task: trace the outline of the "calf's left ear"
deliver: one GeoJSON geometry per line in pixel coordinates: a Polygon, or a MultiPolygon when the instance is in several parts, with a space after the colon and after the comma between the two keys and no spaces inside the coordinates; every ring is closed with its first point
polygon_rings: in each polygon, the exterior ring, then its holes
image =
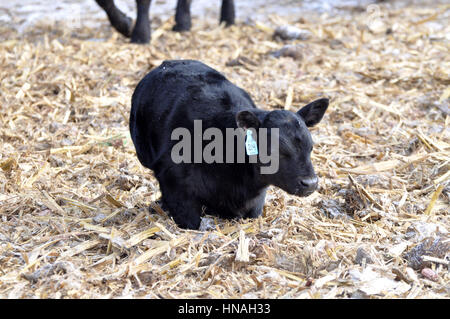
{"type": "Polygon", "coordinates": [[[253,112],[246,110],[242,111],[241,111],[236,114],[236,120],[237,126],[244,129],[253,128],[258,129],[261,123],[260,122],[256,115],[253,112]]]}
{"type": "Polygon", "coordinates": [[[315,125],[320,122],[329,104],[329,99],[325,98],[323,98],[314,101],[301,108],[297,113],[299,115],[303,118],[307,127],[311,127],[315,125]]]}

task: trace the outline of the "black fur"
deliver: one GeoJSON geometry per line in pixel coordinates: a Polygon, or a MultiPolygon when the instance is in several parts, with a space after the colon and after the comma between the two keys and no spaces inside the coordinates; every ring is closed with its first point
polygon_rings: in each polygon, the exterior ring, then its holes
{"type": "Polygon", "coordinates": [[[256,217],[261,214],[265,199],[266,189],[269,185],[275,185],[292,194],[306,196],[312,193],[317,186],[317,179],[310,160],[312,145],[311,137],[305,121],[311,125],[316,124],[322,117],[328,105],[328,99],[318,100],[304,107],[297,113],[282,110],[266,111],[257,108],[247,92],[231,83],[219,72],[198,61],[182,60],[178,61],[166,61],[146,75],[137,86],[132,97],[132,105],[130,117],[130,130],[139,161],[146,167],[154,171],[155,176],[159,182],[164,206],[180,227],[195,229],[199,227],[202,207],[206,206],[207,212],[226,218],[239,218],[256,217]],[[193,136],[194,120],[202,120],[203,131],[210,127],[219,128],[225,134],[225,129],[241,127],[279,128],[280,142],[280,151],[279,172],[266,175],[260,173],[261,162],[250,164],[246,155],[246,163],[185,163],[175,164],[171,157],[171,149],[178,141],[171,141],[171,135],[174,129],[181,127],[187,128],[193,136]]]}

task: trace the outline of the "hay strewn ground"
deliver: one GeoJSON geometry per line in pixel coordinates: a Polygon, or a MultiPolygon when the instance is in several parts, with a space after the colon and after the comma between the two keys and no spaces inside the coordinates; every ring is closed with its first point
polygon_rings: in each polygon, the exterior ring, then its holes
{"type": "Polygon", "coordinates": [[[100,30],[37,26],[22,36],[5,27],[0,28],[0,121],[0,298],[102,298],[107,297],[192,298],[449,298],[449,199],[450,119],[449,112],[450,78],[448,6],[414,7],[388,12],[381,7],[381,15],[374,21],[368,21],[367,12],[335,17],[308,15],[299,20],[271,17],[271,23],[241,24],[227,29],[218,28],[215,21],[195,21],[192,32],[181,35],[169,31],[173,21],[155,22],[152,44],[148,46],[130,45],[106,24],[100,30]],[[255,220],[227,221],[205,216],[201,231],[180,230],[157,206],[154,213],[147,209],[160,195],[156,179],[138,163],[128,132],[128,120],[131,94],[138,81],[162,60],[177,58],[198,59],[221,71],[233,82],[249,91],[257,105],[265,109],[286,108],[295,109],[320,96],[331,97],[330,108],[321,124],[312,130],[315,144],[313,162],[320,179],[320,190],[308,198],[295,198],[274,187],[269,193],[263,217],[255,220]],[[308,40],[280,41],[272,38],[273,27],[287,23],[312,32],[308,40]],[[275,58],[270,54],[288,44],[295,44],[293,57],[275,58]],[[241,247],[240,259],[250,258],[248,262],[236,260],[236,251],[241,247]]]}

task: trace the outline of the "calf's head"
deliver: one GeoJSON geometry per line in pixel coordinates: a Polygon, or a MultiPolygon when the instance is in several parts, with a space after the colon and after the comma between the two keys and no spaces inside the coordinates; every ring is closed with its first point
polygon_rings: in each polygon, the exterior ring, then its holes
{"type": "Polygon", "coordinates": [[[239,111],[236,116],[236,120],[239,127],[246,129],[253,128],[258,131],[262,128],[267,128],[267,139],[268,149],[272,152],[277,152],[278,160],[278,170],[272,174],[260,175],[265,183],[277,186],[289,193],[298,196],[307,196],[311,194],[316,190],[318,183],[318,179],[315,173],[312,165],[310,156],[313,148],[313,142],[308,128],[313,126],[320,122],[327,108],[329,103],[328,99],[323,98],[315,101],[303,107],[296,113],[284,110],[277,110],[269,112],[262,118],[250,110],[239,111]],[[271,148],[272,134],[277,134],[279,147],[271,148]],[[278,130],[270,130],[273,128],[278,128],[278,130]]]}

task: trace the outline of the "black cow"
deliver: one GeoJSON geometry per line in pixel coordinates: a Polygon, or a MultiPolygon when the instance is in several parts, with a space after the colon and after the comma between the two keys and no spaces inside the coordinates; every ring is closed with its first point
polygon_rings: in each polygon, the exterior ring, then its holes
{"type": "MultiPolygon", "coordinates": [[[[187,60],[165,61],[144,77],[137,86],[133,94],[129,126],[139,161],[146,167],[152,170],[160,185],[163,208],[169,212],[179,226],[185,228],[197,229],[200,224],[202,208],[206,207],[207,212],[226,218],[255,218],[262,213],[267,186],[276,185],[289,193],[299,196],[308,196],[317,188],[318,180],[311,163],[310,156],[313,144],[308,127],[315,125],[321,120],[328,106],[328,99],[319,99],[303,107],[296,113],[285,110],[268,111],[257,108],[247,92],[231,83],[220,73],[199,61],[187,60]],[[227,161],[220,161],[209,163],[195,160],[205,145],[203,140],[199,152],[194,139],[212,127],[227,136],[226,129],[233,129],[245,135],[244,131],[269,129],[266,142],[270,149],[275,143],[274,137],[278,138],[279,149],[271,148],[272,152],[279,151],[278,170],[269,174],[262,174],[263,161],[258,156],[245,154],[245,162],[235,163],[240,149],[243,149],[244,140],[235,134],[233,142],[238,142],[231,148],[226,145],[224,152],[227,161]],[[194,147],[183,149],[183,158],[194,159],[194,163],[174,161],[174,149],[178,144],[176,130],[181,128],[190,133],[194,140],[194,147]],[[196,131],[195,120],[201,120],[203,132],[196,131]],[[252,163],[251,156],[256,157],[252,163]]],[[[263,154],[261,140],[257,144],[263,154]]],[[[220,154],[217,148],[214,153],[220,154]]]]}
{"type": "MultiPolygon", "coordinates": [[[[137,6],[137,16],[134,28],[132,28],[132,19],[130,18],[115,6],[114,0],[95,0],[106,13],[112,26],[120,33],[127,37],[131,37],[131,42],[136,43],[148,43],[150,39],[151,33],[149,14],[149,11],[151,0],[136,0],[137,6]]],[[[190,10],[191,0],[178,0],[176,9],[175,20],[176,24],[173,28],[174,31],[188,31],[191,27],[191,21],[190,10]]],[[[221,15],[220,22],[225,22],[226,26],[234,24],[235,17],[234,0],[222,0],[221,15]]]]}

